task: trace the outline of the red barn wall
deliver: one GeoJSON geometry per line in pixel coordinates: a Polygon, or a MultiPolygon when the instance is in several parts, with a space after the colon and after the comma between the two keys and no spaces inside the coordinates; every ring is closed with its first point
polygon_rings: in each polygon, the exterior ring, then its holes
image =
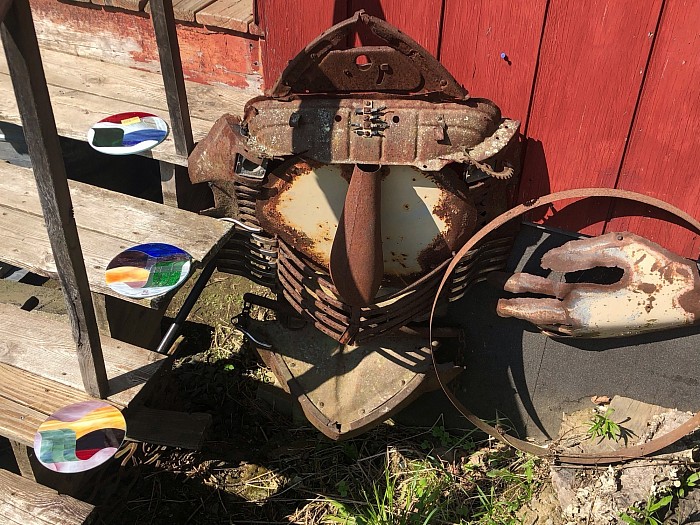
{"type": "MultiPolygon", "coordinates": [[[[319,33],[361,8],[394,24],[433,53],[472,95],[493,99],[508,117],[519,119],[525,143],[519,199],[524,200],[553,191],[586,186],[618,187],[659,197],[700,218],[700,178],[694,176],[700,157],[695,132],[700,124],[700,53],[700,2],[692,0],[594,0],[585,3],[572,0],[533,0],[527,3],[510,0],[430,0],[410,3],[399,0],[256,0],[265,39],[261,41],[265,84],[271,85],[289,60],[319,33]]],[[[560,204],[540,217],[546,224],[592,234],[625,229],[644,235],[686,256],[698,258],[699,236],[660,220],[652,210],[618,203],[602,201],[578,203],[565,209],[560,204]]],[[[360,32],[354,43],[373,44],[372,36],[360,32]]]]}

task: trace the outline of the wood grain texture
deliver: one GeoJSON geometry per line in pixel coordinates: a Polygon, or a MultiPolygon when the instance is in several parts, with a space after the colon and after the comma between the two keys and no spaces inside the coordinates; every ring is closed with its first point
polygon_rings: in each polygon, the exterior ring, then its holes
{"type": "MultiPolygon", "coordinates": [[[[700,45],[700,3],[689,1],[666,2],[640,102],[618,183],[619,188],[645,193],[670,202],[696,217],[700,217],[700,179],[694,175],[700,160],[696,130],[700,127],[700,98],[697,91],[697,85],[700,78],[700,56],[698,52],[700,45]]],[[[697,236],[678,226],[644,216],[613,219],[606,227],[606,231],[633,231],[685,256],[699,258],[700,242],[697,236]]],[[[646,211],[616,204],[614,215],[622,215],[635,212],[647,215],[646,211]]]]}
{"type": "Polygon", "coordinates": [[[347,0],[257,0],[257,6],[260,19],[260,26],[265,35],[261,48],[264,84],[266,89],[271,88],[286,66],[288,61],[292,59],[312,40],[331,26],[347,18],[348,8],[347,0]]]}
{"type": "Polygon", "coordinates": [[[175,23],[172,0],[150,0],[152,19],[157,43],[162,75],[170,121],[171,132],[173,136],[176,154],[187,157],[193,148],[194,144],[189,108],[175,23]]]}
{"type": "MultiPolygon", "coordinates": [[[[31,0],[31,6],[35,16],[35,24],[41,49],[50,49],[68,54],[156,73],[161,70],[154,33],[150,17],[142,15],[137,17],[133,12],[111,9],[90,9],[54,0],[31,0]]],[[[257,90],[262,79],[259,69],[260,58],[258,40],[247,35],[223,31],[212,31],[196,24],[178,24],[177,31],[185,78],[190,81],[219,86],[226,86],[247,90],[257,90]]],[[[86,70],[93,73],[97,70],[93,67],[86,70]]]]}
{"type": "Polygon", "coordinates": [[[0,435],[9,439],[28,446],[33,446],[33,437],[38,427],[46,419],[46,415],[29,407],[20,404],[4,397],[0,396],[0,435]]]}
{"type": "Polygon", "coordinates": [[[105,397],[108,392],[108,386],[100,339],[79,239],[61,150],[33,23],[31,11],[28,2],[15,2],[8,12],[0,29],[16,100],[31,161],[35,180],[52,252],[66,302],[84,388],[90,394],[96,397],[105,397]]]}
{"type": "Polygon", "coordinates": [[[93,4],[97,5],[101,5],[111,7],[119,8],[132,11],[143,11],[148,0],[90,0],[93,4]]]}
{"type": "MultiPolygon", "coordinates": [[[[173,0],[173,7],[174,15],[176,20],[192,22],[196,22],[196,13],[197,13],[204,8],[215,2],[215,0],[173,0]]],[[[146,12],[151,13],[151,5],[149,1],[144,8],[146,12]]]]}
{"type": "MultiPolygon", "coordinates": [[[[520,202],[551,192],[578,187],[613,187],[619,170],[661,7],[661,0],[631,1],[595,0],[591,2],[552,2],[548,10],[532,107],[527,130],[528,142],[520,190],[520,202]]],[[[601,234],[607,208],[606,204],[596,206],[586,205],[571,208],[546,224],[577,230],[584,224],[594,223],[585,233],[601,234]]]]}
{"type": "Polygon", "coordinates": [[[440,60],[459,82],[465,86],[472,96],[489,98],[497,104],[505,116],[521,121],[523,130],[526,125],[546,7],[548,0],[535,0],[528,2],[514,2],[510,0],[485,0],[465,2],[461,0],[446,0],[440,51],[440,60]],[[506,60],[501,58],[501,53],[506,53],[506,60]]]}
{"type": "Polygon", "coordinates": [[[10,440],[10,442],[15,459],[22,477],[32,481],[36,481],[32,468],[29,455],[30,448],[26,445],[17,441],[10,440]]]}
{"type": "Polygon", "coordinates": [[[204,25],[224,28],[240,32],[248,32],[251,24],[254,22],[253,15],[253,0],[218,0],[197,12],[196,17],[197,22],[204,25]]]}
{"type": "MultiPolygon", "coordinates": [[[[431,54],[437,58],[443,0],[426,0],[411,3],[410,8],[404,0],[350,0],[349,16],[359,9],[363,9],[369,14],[385,20],[415,40],[431,54]]],[[[374,35],[362,25],[355,39],[355,46],[364,45],[387,45],[384,41],[374,35]]]]}
{"type": "MultiPolygon", "coordinates": [[[[133,245],[151,242],[161,242],[176,245],[191,254],[195,266],[206,264],[226,242],[232,233],[231,225],[211,218],[77,182],[69,181],[73,207],[91,291],[114,296],[152,308],[159,308],[171,296],[149,299],[132,300],[116,294],[104,283],[104,272],[109,261],[121,251],[133,245]]],[[[43,275],[56,278],[56,268],[52,255],[31,170],[0,162],[0,235],[3,241],[0,245],[0,259],[43,275]]]]}
{"type": "MultiPolygon", "coordinates": [[[[62,136],[85,141],[87,130],[96,122],[110,115],[126,111],[143,111],[156,114],[167,120],[168,106],[162,76],[156,74],[43,49],[42,57],[58,131],[62,136]]],[[[213,124],[222,114],[229,112],[242,115],[244,104],[259,92],[222,86],[214,86],[190,82],[186,82],[194,138],[199,141],[206,135],[213,124]]],[[[176,164],[186,166],[187,158],[175,152],[172,132],[163,143],[142,155],[176,164]]],[[[14,96],[0,97],[0,119],[12,123],[21,124],[14,96]]],[[[11,93],[11,84],[5,59],[0,56],[0,92],[11,93]]]]}
{"type": "MultiPolygon", "coordinates": [[[[77,359],[70,328],[64,317],[36,312],[27,312],[15,307],[0,304],[0,362],[21,369],[76,390],[82,390],[82,382],[75,365],[77,359]]],[[[102,343],[109,385],[108,400],[117,405],[126,406],[137,395],[147,382],[162,366],[166,357],[104,336],[102,343]]]]}
{"type": "Polygon", "coordinates": [[[0,469],[0,516],[9,521],[24,524],[71,525],[80,525],[91,522],[94,510],[94,506],[65,495],[60,495],[54,490],[6,471],[0,469]]]}
{"type": "MultiPolygon", "coordinates": [[[[0,363],[0,397],[10,400],[39,412],[47,416],[68,405],[93,399],[86,392],[56,382],[25,370],[2,363],[0,363]]],[[[123,405],[115,403],[116,407],[122,409],[123,405]]]]}

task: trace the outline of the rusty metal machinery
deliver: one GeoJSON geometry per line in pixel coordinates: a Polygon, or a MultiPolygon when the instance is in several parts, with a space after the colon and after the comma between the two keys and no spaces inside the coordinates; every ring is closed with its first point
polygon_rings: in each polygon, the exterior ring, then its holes
{"type": "MultiPolygon", "coordinates": [[[[474,98],[422,47],[392,26],[361,11],[318,36],[292,60],[268,94],[248,101],[242,119],[225,114],[189,157],[190,180],[210,183],[216,206],[206,213],[236,223],[236,234],[220,254],[219,269],[244,276],[271,289],[278,297],[274,300],[247,295],[246,301],[277,310],[279,323],[261,323],[240,315],[236,320],[286,390],[298,400],[306,416],[317,428],[334,439],[349,437],[383,421],[425,389],[437,387],[425,344],[426,331],[422,328],[444,272],[454,253],[482,226],[507,209],[508,189],[518,168],[517,122],[504,118],[493,101],[474,98]],[[387,44],[343,49],[356,24],[364,24],[387,44]]],[[[514,237],[511,229],[468,252],[461,260],[441,298],[443,304],[462,297],[469,285],[504,267],[514,237]]],[[[445,328],[432,344],[445,350],[445,374],[455,374],[460,341],[459,331],[445,328]]]]}

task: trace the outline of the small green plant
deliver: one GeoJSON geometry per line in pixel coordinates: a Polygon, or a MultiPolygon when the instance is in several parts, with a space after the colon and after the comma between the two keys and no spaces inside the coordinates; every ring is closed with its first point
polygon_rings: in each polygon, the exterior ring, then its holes
{"type": "Polygon", "coordinates": [[[663,518],[662,514],[666,513],[674,498],[674,494],[668,494],[658,499],[650,495],[646,503],[642,508],[635,506],[630,507],[629,511],[620,515],[620,519],[630,525],[663,525],[663,518]]]}
{"type": "Polygon", "coordinates": [[[695,472],[678,482],[676,487],[672,488],[669,492],[654,496],[650,495],[643,507],[633,506],[629,508],[627,512],[621,514],[620,519],[630,525],[661,525],[663,518],[668,511],[675,500],[685,497],[689,491],[696,487],[700,487],[700,472],[695,472]]]}
{"type": "Polygon", "coordinates": [[[599,437],[602,439],[608,439],[618,441],[622,436],[622,430],[620,426],[611,419],[614,409],[609,408],[602,414],[597,411],[591,421],[591,425],[587,431],[587,434],[592,438],[599,437]]]}

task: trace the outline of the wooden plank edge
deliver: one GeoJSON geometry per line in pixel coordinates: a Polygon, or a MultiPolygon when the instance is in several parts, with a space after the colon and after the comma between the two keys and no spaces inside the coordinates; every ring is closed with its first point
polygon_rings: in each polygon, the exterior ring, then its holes
{"type": "Polygon", "coordinates": [[[11,513],[15,511],[17,516],[21,517],[20,523],[28,517],[31,521],[25,521],[25,523],[45,523],[55,525],[81,524],[89,520],[95,511],[94,506],[67,495],[63,495],[52,489],[7,471],[0,470],[0,514],[15,519],[11,513]]]}

